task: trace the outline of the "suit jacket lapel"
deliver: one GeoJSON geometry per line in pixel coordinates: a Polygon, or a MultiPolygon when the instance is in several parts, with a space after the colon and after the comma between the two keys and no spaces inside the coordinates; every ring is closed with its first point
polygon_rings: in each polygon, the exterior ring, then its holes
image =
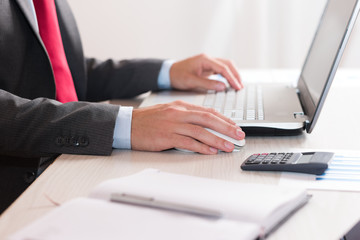
{"type": "Polygon", "coordinates": [[[40,37],[36,21],[34,17],[35,17],[33,13],[32,7],[30,4],[29,0],[16,0],[16,1],[23,13],[28,22],[32,29],[34,33],[37,37],[42,44],[42,42],[41,37],[40,37]]]}

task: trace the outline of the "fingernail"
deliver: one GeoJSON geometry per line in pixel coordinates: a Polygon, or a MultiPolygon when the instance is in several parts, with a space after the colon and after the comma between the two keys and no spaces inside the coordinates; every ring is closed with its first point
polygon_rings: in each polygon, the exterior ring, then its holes
{"type": "Polygon", "coordinates": [[[224,145],[225,147],[226,148],[230,150],[231,150],[235,147],[234,146],[232,143],[225,141],[224,145]]]}
{"type": "Polygon", "coordinates": [[[218,151],[218,150],[212,147],[209,148],[212,153],[217,153],[218,151]]]}
{"type": "Polygon", "coordinates": [[[221,83],[217,83],[215,86],[215,90],[220,91],[226,90],[225,89],[225,85],[221,83]]]}
{"type": "Polygon", "coordinates": [[[236,135],[243,138],[244,136],[245,138],[245,134],[241,129],[237,129],[236,131],[236,135]]]}

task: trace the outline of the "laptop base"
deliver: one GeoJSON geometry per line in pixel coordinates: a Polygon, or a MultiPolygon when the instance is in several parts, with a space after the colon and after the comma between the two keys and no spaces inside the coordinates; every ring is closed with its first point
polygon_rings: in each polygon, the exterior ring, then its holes
{"type": "Polygon", "coordinates": [[[261,127],[241,127],[244,132],[245,132],[246,136],[292,136],[301,135],[304,131],[304,129],[303,128],[295,129],[290,129],[292,130],[286,129],[271,128],[261,127]]]}

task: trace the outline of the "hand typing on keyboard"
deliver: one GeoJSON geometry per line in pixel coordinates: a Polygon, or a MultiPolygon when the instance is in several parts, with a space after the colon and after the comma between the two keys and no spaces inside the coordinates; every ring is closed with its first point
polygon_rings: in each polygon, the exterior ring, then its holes
{"type": "Polygon", "coordinates": [[[234,65],[231,61],[225,59],[217,58],[212,58],[204,54],[202,54],[174,63],[170,70],[170,76],[171,86],[176,89],[183,90],[201,89],[210,90],[223,91],[226,89],[226,85],[222,81],[210,80],[208,77],[214,74],[220,74],[227,80],[229,84],[233,89],[238,90],[242,89],[243,87],[240,76],[234,65]]]}

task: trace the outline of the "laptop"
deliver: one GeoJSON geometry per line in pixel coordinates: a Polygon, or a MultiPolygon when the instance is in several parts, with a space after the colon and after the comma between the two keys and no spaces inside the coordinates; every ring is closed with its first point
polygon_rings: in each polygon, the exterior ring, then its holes
{"type": "Polygon", "coordinates": [[[268,83],[252,85],[247,85],[240,91],[229,90],[225,92],[218,92],[210,91],[206,93],[202,93],[175,91],[154,92],[147,97],[139,107],[143,107],[180,100],[195,104],[211,107],[229,117],[241,127],[247,135],[297,135],[305,131],[311,134],[319,116],[346,45],[360,9],[359,0],[328,0],[324,10],[308,53],[295,87],[290,87],[285,84],[268,83]]]}

